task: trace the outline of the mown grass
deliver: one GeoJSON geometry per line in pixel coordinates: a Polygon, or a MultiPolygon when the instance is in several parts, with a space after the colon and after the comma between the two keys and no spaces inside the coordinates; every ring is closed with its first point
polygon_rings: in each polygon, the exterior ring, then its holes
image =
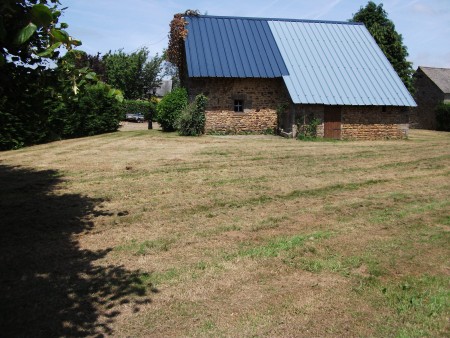
{"type": "MultiPolygon", "coordinates": [[[[64,141],[0,154],[1,165],[42,170],[51,169],[58,186],[45,193],[55,198],[75,195],[84,196],[100,202],[72,218],[68,224],[89,224],[83,231],[71,233],[71,243],[82,258],[88,252],[102,252],[89,261],[89,272],[104,267],[118,267],[132,272],[134,289],[152,294],[152,301],[133,308],[129,298],[110,306],[107,295],[91,306],[100,314],[90,324],[105,335],[130,336],[230,336],[413,337],[449,335],[450,207],[450,136],[446,133],[413,131],[408,141],[344,142],[305,142],[258,136],[184,138],[154,130],[142,130],[64,141]],[[112,310],[117,315],[108,317],[112,310]]],[[[11,182],[5,206],[19,205],[25,191],[43,182],[11,182]]],[[[4,214],[20,221],[28,212],[31,220],[47,211],[22,208],[22,215],[4,214]]],[[[54,254],[54,265],[63,270],[75,265],[54,254]]],[[[14,251],[5,239],[5,258],[14,251]]],[[[77,275],[92,278],[83,271],[72,271],[77,275]]],[[[78,322],[66,317],[67,325],[78,322]]]]}

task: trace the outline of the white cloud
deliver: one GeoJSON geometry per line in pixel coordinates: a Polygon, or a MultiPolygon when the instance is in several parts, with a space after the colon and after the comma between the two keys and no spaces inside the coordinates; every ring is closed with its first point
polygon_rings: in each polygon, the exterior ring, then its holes
{"type": "Polygon", "coordinates": [[[412,11],[416,13],[428,15],[434,15],[438,13],[431,7],[422,3],[414,3],[411,8],[412,8],[412,11]]]}
{"type": "Polygon", "coordinates": [[[335,7],[339,5],[342,1],[343,0],[335,0],[327,5],[322,9],[315,15],[314,19],[319,19],[323,17],[333,10],[335,7]]]}

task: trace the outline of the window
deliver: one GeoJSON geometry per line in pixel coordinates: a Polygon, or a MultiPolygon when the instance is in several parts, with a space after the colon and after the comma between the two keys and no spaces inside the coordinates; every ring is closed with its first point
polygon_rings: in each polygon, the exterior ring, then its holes
{"type": "Polygon", "coordinates": [[[234,100],[234,111],[237,112],[243,112],[244,110],[244,104],[243,100],[234,100]]]}
{"type": "Polygon", "coordinates": [[[385,106],[386,105],[382,106],[382,112],[386,112],[387,111],[387,107],[385,106]]]}

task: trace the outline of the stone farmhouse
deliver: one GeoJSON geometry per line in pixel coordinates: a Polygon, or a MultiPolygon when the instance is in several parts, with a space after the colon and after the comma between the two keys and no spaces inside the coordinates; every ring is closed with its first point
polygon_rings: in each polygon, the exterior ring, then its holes
{"type": "Polygon", "coordinates": [[[359,23],[281,19],[205,16],[186,16],[188,34],[185,40],[185,48],[187,68],[186,85],[191,98],[202,92],[209,98],[206,113],[206,132],[263,132],[271,128],[295,136],[298,127],[307,124],[313,119],[320,121],[317,130],[318,136],[340,139],[370,139],[403,138],[407,136],[409,125],[408,118],[409,108],[416,105],[408,91],[364,25],[359,23]]]}
{"type": "Polygon", "coordinates": [[[414,75],[415,95],[415,99],[418,105],[410,121],[411,125],[416,128],[436,130],[437,125],[435,113],[435,109],[438,104],[443,102],[450,103],[450,69],[446,68],[436,68],[419,66],[414,75]]]}

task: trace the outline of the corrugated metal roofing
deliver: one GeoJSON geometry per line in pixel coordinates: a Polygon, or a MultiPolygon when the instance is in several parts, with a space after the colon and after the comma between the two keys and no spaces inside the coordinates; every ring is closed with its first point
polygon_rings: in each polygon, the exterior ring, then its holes
{"type": "Polygon", "coordinates": [[[272,33],[266,20],[226,17],[200,16],[186,17],[188,34],[185,42],[188,68],[188,76],[193,77],[223,77],[252,78],[273,78],[288,74],[284,61],[276,44],[272,33]]]}
{"type": "Polygon", "coordinates": [[[188,36],[185,42],[189,77],[258,77],[269,78],[282,76],[293,102],[297,104],[354,105],[416,106],[415,102],[393,68],[364,25],[356,23],[329,21],[202,16],[185,18],[188,22],[188,36]]]}
{"type": "Polygon", "coordinates": [[[399,77],[364,25],[328,22],[274,21],[268,22],[289,71],[289,75],[283,77],[293,102],[299,104],[352,105],[367,105],[416,106],[415,102],[399,77]]]}

